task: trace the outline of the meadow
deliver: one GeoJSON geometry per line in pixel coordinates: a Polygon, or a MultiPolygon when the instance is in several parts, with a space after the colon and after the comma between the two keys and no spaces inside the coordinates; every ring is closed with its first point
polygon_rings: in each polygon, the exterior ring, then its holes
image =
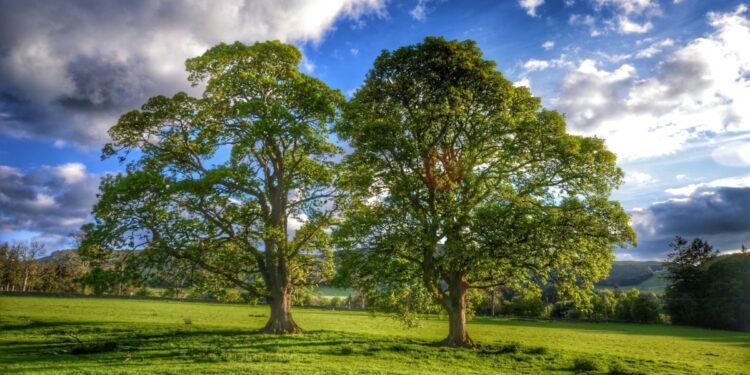
{"type": "Polygon", "coordinates": [[[267,319],[268,307],[194,302],[92,298],[17,297],[0,296],[0,373],[210,373],[233,372],[274,374],[283,373],[570,373],[576,372],[634,374],[676,373],[741,374],[750,372],[750,334],[676,326],[517,320],[496,318],[474,318],[469,325],[470,335],[481,345],[476,349],[450,349],[430,345],[446,335],[448,322],[437,316],[425,318],[419,327],[407,329],[399,322],[385,315],[362,312],[294,308],[295,319],[308,332],[302,335],[278,336],[262,335],[255,332],[267,319]]]}

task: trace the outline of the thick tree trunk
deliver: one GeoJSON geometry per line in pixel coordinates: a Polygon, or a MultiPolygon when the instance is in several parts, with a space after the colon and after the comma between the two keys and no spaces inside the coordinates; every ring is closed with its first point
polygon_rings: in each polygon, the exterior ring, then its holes
{"type": "Polygon", "coordinates": [[[450,282],[448,294],[443,298],[443,307],[447,310],[449,318],[449,336],[440,343],[440,345],[454,347],[464,347],[468,348],[476,346],[468,334],[466,326],[466,299],[468,288],[463,277],[458,277],[450,282]]]}
{"type": "Polygon", "coordinates": [[[290,285],[278,286],[275,285],[271,287],[271,296],[267,298],[271,311],[269,319],[266,325],[261,331],[270,334],[291,334],[304,332],[294,321],[292,317],[291,310],[292,303],[291,299],[292,295],[290,285]]]}

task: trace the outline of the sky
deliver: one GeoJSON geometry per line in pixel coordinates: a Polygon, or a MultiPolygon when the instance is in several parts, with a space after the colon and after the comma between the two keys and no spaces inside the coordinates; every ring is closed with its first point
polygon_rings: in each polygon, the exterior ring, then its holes
{"type": "Polygon", "coordinates": [[[431,34],[459,40],[473,39],[511,82],[529,87],[546,107],[564,112],[570,133],[603,138],[626,174],[624,184],[611,195],[627,209],[638,236],[638,247],[616,250],[618,260],[663,260],[674,235],[705,238],[721,251],[732,251],[750,242],[750,13],[743,1],[703,0],[402,0],[251,0],[217,1],[175,0],[69,1],[0,0],[0,241],[42,241],[52,250],[71,246],[69,234],[90,220],[101,175],[124,170],[115,160],[100,160],[101,148],[108,138],[107,131],[123,113],[139,107],[151,96],[185,92],[201,94],[188,84],[183,62],[220,42],[280,40],[297,45],[305,54],[300,68],[351,97],[381,51],[418,43],[431,34]]]}

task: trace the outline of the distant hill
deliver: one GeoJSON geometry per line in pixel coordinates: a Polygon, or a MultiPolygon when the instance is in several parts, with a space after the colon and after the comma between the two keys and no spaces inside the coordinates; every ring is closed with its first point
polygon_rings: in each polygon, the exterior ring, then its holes
{"type": "Polygon", "coordinates": [[[69,261],[70,257],[77,257],[77,249],[65,249],[63,250],[58,250],[53,252],[46,256],[36,259],[40,262],[47,263],[64,264],[69,261]]]}
{"type": "Polygon", "coordinates": [[[612,288],[616,287],[623,289],[637,288],[643,291],[661,292],[666,284],[662,276],[664,269],[663,263],[658,261],[615,261],[613,265],[608,278],[597,283],[597,287],[602,288],[612,288]]]}

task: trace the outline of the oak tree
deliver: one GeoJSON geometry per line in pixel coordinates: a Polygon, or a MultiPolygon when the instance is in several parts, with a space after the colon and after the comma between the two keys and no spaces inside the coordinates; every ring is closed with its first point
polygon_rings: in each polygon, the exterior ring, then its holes
{"type": "Polygon", "coordinates": [[[294,287],[316,283],[331,272],[331,248],[327,232],[336,208],[330,203],[336,171],[333,159],[342,150],[329,140],[329,128],[344,100],[343,95],[317,79],[300,72],[301,52],[293,46],[271,41],[247,46],[241,43],[217,45],[200,56],[187,60],[186,67],[192,84],[205,89],[200,99],[181,92],[171,97],[159,96],[149,99],[141,109],[124,114],[110,131],[111,142],[104,147],[103,157],[118,157],[127,167],[127,173],[105,177],[101,184],[100,200],[94,209],[95,222],[86,226],[82,251],[90,255],[115,249],[141,250],[136,258],[154,267],[179,267],[200,273],[200,280],[226,287],[236,287],[266,299],[272,312],[263,331],[269,333],[301,333],[291,314],[291,296],[294,287]]]}
{"type": "Polygon", "coordinates": [[[498,72],[494,62],[485,59],[474,41],[449,41],[429,36],[423,43],[383,52],[347,106],[335,130],[353,149],[346,159],[347,171],[343,181],[351,192],[346,221],[337,232],[339,246],[355,255],[349,259],[361,259],[359,271],[372,277],[357,278],[382,287],[396,281],[413,290],[415,280],[449,315],[449,336],[441,343],[450,346],[474,346],[466,330],[467,294],[473,288],[555,284],[559,293],[573,299],[588,300],[582,295],[608,274],[616,245],[633,244],[636,236],[628,224],[628,217],[619,204],[609,199],[610,192],[620,184],[623,173],[601,139],[567,134],[564,116],[544,108],[526,87],[516,87],[498,72]]]}

